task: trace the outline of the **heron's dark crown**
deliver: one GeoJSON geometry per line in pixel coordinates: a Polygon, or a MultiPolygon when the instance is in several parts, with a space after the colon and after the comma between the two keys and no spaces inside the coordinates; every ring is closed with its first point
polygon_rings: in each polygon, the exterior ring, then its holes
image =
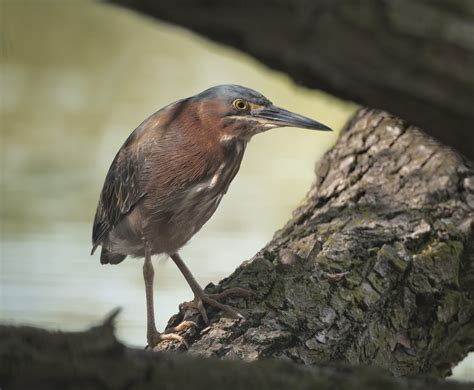
{"type": "Polygon", "coordinates": [[[271,101],[257,91],[239,85],[229,84],[225,84],[212,87],[198,94],[193,97],[199,100],[212,99],[216,99],[221,101],[230,103],[236,99],[242,99],[251,103],[257,104],[263,106],[271,105],[271,101]]]}

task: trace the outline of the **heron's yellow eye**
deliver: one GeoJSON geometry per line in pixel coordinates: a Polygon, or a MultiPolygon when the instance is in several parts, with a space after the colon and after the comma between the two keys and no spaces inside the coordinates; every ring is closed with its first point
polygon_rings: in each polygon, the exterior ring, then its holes
{"type": "Polygon", "coordinates": [[[245,111],[249,109],[249,104],[243,100],[241,99],[237,99],[233,101],[233,107],[240,111],[245,111]]]}

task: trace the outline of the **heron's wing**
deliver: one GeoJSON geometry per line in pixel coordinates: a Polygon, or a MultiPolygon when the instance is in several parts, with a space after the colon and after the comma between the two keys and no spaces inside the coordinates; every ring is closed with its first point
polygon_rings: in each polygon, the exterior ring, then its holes
{"type": "Polygon", "coordinates": [[[143,172],[143,167],[148,156],[151,150],[151,143],[139,143],[137,142],[145,129],[142,126],[133,131],[115,157],[108,171],[100,197],[94,221],[92,239],[93,246],[92,253],[101,242],[106,234],[114,228],[137,204],[147,193],[140,184],[140,173],[143,172]]]}

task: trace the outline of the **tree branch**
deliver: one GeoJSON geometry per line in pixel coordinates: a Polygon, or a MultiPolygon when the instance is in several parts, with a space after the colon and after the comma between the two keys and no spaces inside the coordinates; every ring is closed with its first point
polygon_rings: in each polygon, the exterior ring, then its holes
{"type": "MultiPolygon", "coordinates": [[[[230,319],[210,310],[211,325],[206,328],[194,311],[182,311],[172,318],[169,325],[175,325],[184,319],[194,320],[199,325],[183,334],[190,345],[189,354],[238,359],[231,361],[131,350],[118,343],[113,334],[113,314],[104,325],[83,333],[54,333],[32,328],[0,326],[0,386],[7,388],[141,388],[162,385],[169,389],[182,388],[192,383],[194,388],[313,388],[368,389],[391,388],[469,388],[473,385],[393,378],[376,368],[359,368],[359,364],[383,367],[397,377],[425,373],[440,377],[446,376],[452,367],[474,347],[474,169],[460,156],[435,142],[417,129],[384,112],[366,109],[359,111],[348,124],[334,148],[325,155],[316,168],[317,179],[304,201],[284,228],[276,233],[272,241],[251,260],[245,263],[217,286],[208,286],[208,291],[217,292],[227,287],[247,287],[256,293],[248,300],[229,298],[229,303],[238,306],[247,319],[230,319]],[[241,360],[252,361],[265,358],[276,359],[245,364],[241,360]],[[327,366],[327,362],[349,364],[353,366],[327,366]],[[296,366],[292,362],[311,365],[313,369],[296,366]]],[[[155,350],[176,350],[183,346],[163,341],[155,350]]]]}
{"type": "Polygon", "coordinates": [[[347,0],[337,1],[315,0],[264,0],[250,3],[241,2],[182,0],[167,2],[140,0],[107,0],[157,18],[184,26],[214,40],[233,46],[250,54],[272,68],[285,72],[298,83],[311,88],[321,89],[341,98],[353,100],[361,105],[380,108],[393,113],[417,125],[446,144],[452,146],[474,160],[474,137],[472,131],[474,120],[474,11],[473,2],[468,0],[447,1],[403,0],[382,1],[372,0],[347,0]]]}
{"type": "Polygon", "coordinates": [[[218,388],[235,389],[249,389],[332,389],[351,390],[358,387],[369,390],[381,389],[472,390],[472,385],[453,382],[443,382],[425,378],[411,379],[393,378],[382,370],[368,367],[321,366],[309,369],[281,361],[264,361],[248,364],[243,362],[200,358],[175,354],[153,353],[127,348],[115,339],[112,322],[107,321],[102,325],[80,333],[49,332],[38,328],[0,326],[0,386],[7,390],[24,389],[48,390],[55,389],[157,389],[180,390],[188,388],[203,390],[218,388]]]}
{"type": "MultiPolygon", "coordinates": [[[[240,286],[253,290],[257,295],[247,301],[233,298],[229,303],[237,305],[246,317],[245,322],[211,314],[212,324],[206,329],[200,328],[188,335],[191,353],[248,360],[271,357],[312,365],[329,361],[381,366],[397,375],[431,374],[444,377],[457,362],[474,349],[474,170],[458,155],[435,142],[417,129],[384,112],[363,109],[350,122],[336,145],[317,165],[317,179],[302,205],[294,213],[293,217],[265,248],[217,286],[211,286],[208,291],[217,292],[224,288],[240,286]]],[[[200,321],[194,312],[182,312],[169,323],[174,326],[184,319],[200,321]]],[[[176,345],[162,344],[160,349],[171,349],[176,345]]]]}

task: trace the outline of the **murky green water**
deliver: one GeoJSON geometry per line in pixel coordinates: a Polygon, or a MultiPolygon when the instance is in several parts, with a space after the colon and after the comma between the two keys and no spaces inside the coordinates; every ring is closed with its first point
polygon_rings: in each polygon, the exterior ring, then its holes
{"type": "MultiPolygon", "coordinates": [[[[91,225],[99,193],[110,162],[127,135],[147,116],[169,102],[221,83],[238,83],[261,91],[277,104],[317,119],[338,130],[355,109],[354,105],[336,100],[324,94],[299,88],[283,75],[270,71],[243,54],[211,43],[181,29],[152,21],[120,9],[83,0],[1,0],[1,151],[2,167],[1,196],[1,321],[30,324],[66,330],[81,329],[101,320],[107,312],[118,306],[124,308],[118,322],[118,337],[130,344],[143,346],[145,342],[145,301],[140,261],[128,260],[118,266],[101,266],[97,256],[89,257],[91,225]]],[[[255,138],[249,146],[241,170],[215,215],[181,252],[200,283],[216,282],[227,275],[243,260],[249,258],[271,239],[273,232],[284,224],[312,182],[314,162],[335,142],[337,134],[326,134],[294,129],[277,129],[255,138]]],[[[192,299],[192,294],[176,268],[170,261],[156,259],[155,301],[158,326],[162,329],[181,301],[192,299]]]]}

